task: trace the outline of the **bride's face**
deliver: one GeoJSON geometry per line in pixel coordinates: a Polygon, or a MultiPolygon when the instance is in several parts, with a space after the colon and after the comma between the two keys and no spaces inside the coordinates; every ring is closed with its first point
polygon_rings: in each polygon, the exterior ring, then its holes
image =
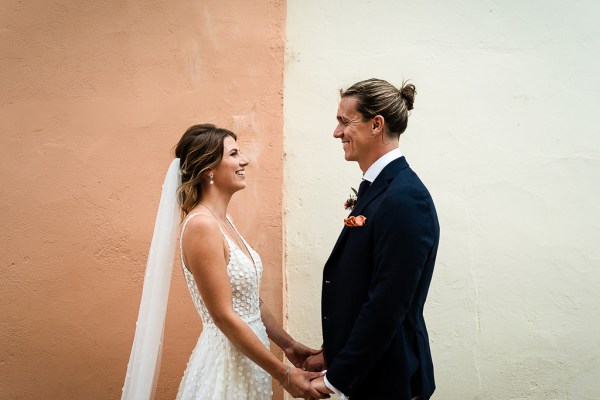
{"type": "Polygon", "coordinates": [[[223,156],[221,161],[217,167],[213,169],[214,177],[214,184],[221,189],[233,192],[240,190],[246,187],[245,167],[250,163],[247,157],[241,153],[236,141],[231,136],[227,136],[224,140],[223,149],[223,156]]]}

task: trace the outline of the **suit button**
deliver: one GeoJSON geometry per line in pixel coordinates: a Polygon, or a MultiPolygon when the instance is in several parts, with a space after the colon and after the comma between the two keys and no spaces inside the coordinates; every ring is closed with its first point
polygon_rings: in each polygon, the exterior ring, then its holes
{"type": "Polygon", "coordinates": [[[323,315],[323,320],[330,320],[330,317],[324,316],[323,315]]]}
{"type": "Polygon", "coordinates": [[[326,280],[325,282],[326,284],[330,284],[332,282],[330,280],[326,280]]]}

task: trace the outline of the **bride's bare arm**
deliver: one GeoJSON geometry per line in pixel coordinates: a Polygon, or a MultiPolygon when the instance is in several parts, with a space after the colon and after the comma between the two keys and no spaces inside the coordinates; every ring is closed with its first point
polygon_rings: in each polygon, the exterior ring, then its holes
{"type": "Polygon", "coordinates": [[[182,241],[182,245],[186,264],[192,273],[205,305],[215,324],[239,350],[266,371],[275,379],[279,381],[283,378],[282,385],[293,397],[306,397],[321,398],[320,393],[310,385],[310,381],[320,375],[315,372],[306,372],[296,368],[291,369],[288,374],[288,367],[268,350],[248,325],[233,311],[231,287],[227,273],[224,246],[224,240],[216,220],[210,217],[198,216],[188,223],[182,241]]]}
{"type": "Polygon", "coordinates": [[[294,366],[300,368],[308,357],[321,353],[321,350],[312,349],[298,342],[279,325],[271,313],[269,309],[261,300],[260,310],[261,312],[261,318],[266,328],[269,338],[278,346],[283,350],[286,356],[294,366]]]}

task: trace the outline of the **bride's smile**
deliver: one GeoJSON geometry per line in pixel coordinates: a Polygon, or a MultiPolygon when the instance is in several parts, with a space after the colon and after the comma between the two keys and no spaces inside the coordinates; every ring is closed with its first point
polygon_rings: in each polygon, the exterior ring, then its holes
{"type": "Polygon", "coordinates": [[[235,192],[246,187],[246,173],[245,168],[249,163],[248,158],[241,152],[235,139],[228,136],[223,143],[224,148],[223,157],[218,166],[213,170],[214,176],[214,182],[219,188],[235,192]]]}

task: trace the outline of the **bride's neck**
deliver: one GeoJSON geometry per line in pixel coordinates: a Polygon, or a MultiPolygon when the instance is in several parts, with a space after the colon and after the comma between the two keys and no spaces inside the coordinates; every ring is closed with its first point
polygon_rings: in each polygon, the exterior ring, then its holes
{"type": "Polygon", "coordinates": [[[217,193],[208,193],[201,197],[198,206],[208,208],[216,217],[220,219],[225,220],[227,213],[228,206],[232,196],[224,196],[217,193]]]}

